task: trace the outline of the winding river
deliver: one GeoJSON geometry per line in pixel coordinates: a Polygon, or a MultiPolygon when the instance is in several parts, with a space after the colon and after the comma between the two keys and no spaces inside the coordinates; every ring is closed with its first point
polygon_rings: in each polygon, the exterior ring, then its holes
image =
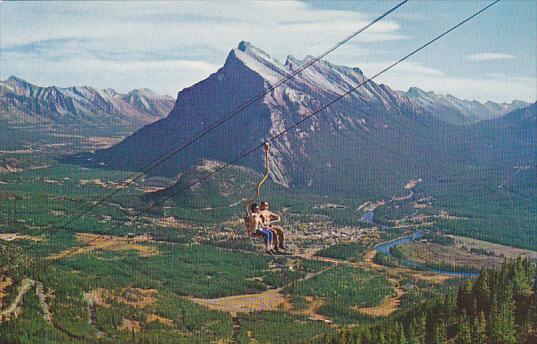
{"type": "MultiPolygon", "coordinates": [[[[393,256],[390,250],[391,248],[402,244],[421,239],[424,235],[424,232],[416,231],[411,235],[403,237],[384,243],[378,245],[373,248],[378,252],[381,252],[389,256],[393,256]]],[[[430,268],[426,267],[426,271],[428,271],[451,276],[470,278],[479,276],[479,272],[457,271],[451,271],[447,270],[430,268]]],[[[376,225],[375,220],[374,211],[379,205],[378,203],[372,205],[365,211],[359,221],[372,225],[376,225]]],[[[386,202],[382,202],[381,206],[397,201],[411,199],[414,195],[414,191],[411,189],[409,194],[406,196],[392,199],[386,202]]],[[[407,267],[415,269],[423,269],[423,267],[419,264],[408,259],[404,259],[404,263],[407,267]]],[[[381,224],[380,228],[389,228],[389,227],[381,224]]]]}
{"type": "MultiPolygon", "coordinates": [[[[378,245],[373,248],[378,252],[381,252],[387,255],[393,256],[390,251],[391,248],[402,244],[421,239],[425,234],[422,232],[416,231],[411,235],[403,237],[384,243],[378,245]]],[[[433,272],[446,275],[461,277],[478,277],[479,273],[475,272],[461,271],[450,271],[439,269],[427,268],[427,271],[433,272]]],[[[413,268],[419,268],[419,264],[405,258],[404,262],[408,267],[413,268]]]]}

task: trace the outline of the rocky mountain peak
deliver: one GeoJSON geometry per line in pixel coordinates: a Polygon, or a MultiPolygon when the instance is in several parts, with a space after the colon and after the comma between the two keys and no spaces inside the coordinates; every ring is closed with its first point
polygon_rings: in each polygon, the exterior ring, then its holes
{"type": "Polygon", "coordinates": [[[407,96],[412,97],[425,97],[429,95],[429,93],[417,87],[410,87],[406,93],[407,96]]]}
{"type": "Polygon", "coordinates": [[[287,68],[278,61],[262,50],[254,46],[250,42],[241,41],[237,48],[231,50],[227,58],[224,66],[224,70],[232,70],[233,72],[242,67],[245,67],[253,71],[268,82],[274,84],[286,75],[288,71],[287,68]]]}

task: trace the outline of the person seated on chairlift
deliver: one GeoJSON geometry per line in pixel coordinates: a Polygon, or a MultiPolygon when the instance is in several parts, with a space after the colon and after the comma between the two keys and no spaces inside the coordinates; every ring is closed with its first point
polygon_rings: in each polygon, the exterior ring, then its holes
{"type": "Polygon", "coordinates": [[[280,249],[285,250],[284,239],[284,233],[282,227],[273,223],[281,221],[281,216],[269,210],[269,204],[266,200],[260,203],[260,211],[259,213],[262,219],[264,227],[268,227],[270,229],[274,232],[274,243],[276,247],[280,249]]]}
{"type": "Polygon", "coordinates": [[[250,205],[250,214],[245,218],[245,222],[248,236],[259,236],[263,237],[265,246],[265,250],[267,254],[271,254],[276,253],[273,249],[273,233],[269,228],[264,228],[262,219],[259,213],[259,206],[256,202],[250,205]]]}

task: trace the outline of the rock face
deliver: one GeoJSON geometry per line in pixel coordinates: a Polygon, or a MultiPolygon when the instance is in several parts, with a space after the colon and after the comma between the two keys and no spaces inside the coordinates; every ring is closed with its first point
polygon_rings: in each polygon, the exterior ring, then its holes
{"type": "Polygon", "coordinates": [[[32,126],[37,130],[45,130],[74,131],[80,134],[98,132],[113,134],[129,134],[138,129],[167,115],[172,108],[174,103],[173,97],[159,95],[147,89],[140,89],[134,90],[127,94],[120,94],[112,89],[100,90],[88,86],[63,88],[53,86],[49,87],[39,87],[19,78],[12,76],[0,84],[0,104],[2,111],[2,121],[6,121],[10,127],[25,127],[32,126]]]}
{"type": "MultiPolygon", "coordinates": [[[[364,185],[400,183],[413,177],[431,175],[452,165],[469,164],[487,159],[486,147],[468,137],[467,126],[453,125],[453,118],[468,118],[459,122],[472,123],[480,119],[497,117],[509,107],[516,107],[524,103],[515,103],[508,105],[479,105],[449,96],[439,96],[416,89],[405,92],[394,91],[385,85],[370,82],[271,143],[271,179],[284,187],[303,187],[335,192],[348,190],[358,184],[362,190],[364,185]]],[[[241,42],[236,49],[231,50],[223,67],[206,79],[180,92],[174,107],[167,117],[144,127],[115,146],[92,154],[75,157],[74,159],[90,165],[117,169],[142,170],[157,157],[180,146],[213,123],[261,93],[312,59],[309,55],[303,60],[289,56],[284,64],[273,59],[268,54],[246,42],[241,42]]],[[[229,161],[254,146],[276,135],[341,94],[367,80],[360,69],[335,65],[325,61],[319,61],[290,80],[285,85],[272,90],[246,108],[233,118],[151,172],[157,175],[174,176],[203,159],[229,161]]],[[[263,172],[264,158],[261,150],[236,163],[263,172]]]]}

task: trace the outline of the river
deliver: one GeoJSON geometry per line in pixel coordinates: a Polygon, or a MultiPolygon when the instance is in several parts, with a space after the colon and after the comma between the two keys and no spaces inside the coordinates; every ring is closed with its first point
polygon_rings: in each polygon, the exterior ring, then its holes
{"type": "MultiPolygon", "coordinates": [[[[416,231],[411,235],[403,237],[384,243],[378,245],[373,248],[378,252],[381,252],[388,255],[393,256],[390,251],[390,248],[412,241],[418,240],[425,236],[423,232],[416,231]]],[[[433,272],[446,275],[461,277],[478,277],[479,273],[475,272],[461,271],[450,271],[439,269],[427,268],[427,271],[433,272]]],[[[405,259],[404,262],[408,267],[414,268],[418,268],[419,265],[411,260],[405,259]]]]}
{"type": "MultiPolygon", "coordinates": [[[[421,239],[424,235],[424,232],[416,231],[411,235],[396,239],[389,242],[383,243],[376,246],[374,248],[377,252],[381,252],[388,255],[393,256],[390,251],[390,248],[412,241],[421,239]]],[[[475,272],[461,271],[449,271],[440,269],[426,268],[428,271],[446,275],[462,277],[478,277],[479,273],[475,272]]],[[[360,221],[371,225],[375,225],[374,214],[375,206],[374,206],[363,213],[360,221]]],[[[419,264],[408,259],[405,259],[404,262],[408,267],[417,269],[420,268],[419,264]]],[[[411,190],[410,194],[404,198],[406,199],[412,198],[414,194],[413,190],[411,190]]],[[[381,225],[381,229],[388,228],[386,225],[381,225]]],[[[394,201],[394,198],[386,203],[390,203],[394,201]]]]}

